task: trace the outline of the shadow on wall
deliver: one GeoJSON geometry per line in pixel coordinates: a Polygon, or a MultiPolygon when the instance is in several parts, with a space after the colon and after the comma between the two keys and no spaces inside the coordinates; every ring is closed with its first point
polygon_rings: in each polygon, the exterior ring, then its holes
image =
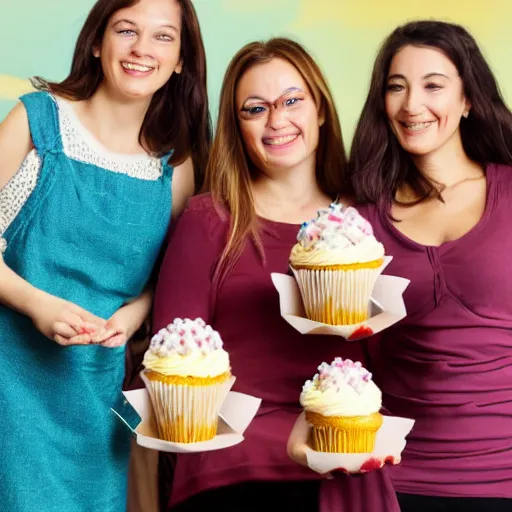
{"type": "Polygon", "coordinates": [[[33,88],[28,79],[22,79],[18,77],[7,75],[0,75],[0,100],[16,100],[20,96],[33,90],[33,88]]]}

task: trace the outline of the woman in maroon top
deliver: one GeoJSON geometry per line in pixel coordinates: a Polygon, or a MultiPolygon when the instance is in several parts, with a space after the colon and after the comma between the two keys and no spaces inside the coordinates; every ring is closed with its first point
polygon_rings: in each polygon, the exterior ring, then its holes
{"type": "Polygon", "coordinates": [[[221,509],[227,511],[277,510],[355,512],[392,512],[398,509],[396,497],[383,471],[352,477],[342,475],[329,481],[287,457],[287,438],[301,410],[298,401],[302,386],[315,372],[318,365],[337,356],[364,360],[360,343],[345,343],[338,337],[300,335],[280,317],[278,295],[271,281],[271,272],[287,273],[289,255],[301,223],[314,217],[319,208],[327,207],[344,187],[342,180],[345,158],[339,121],[329,89],[318,67],[301,46],[287,39],[273,39],[266,43],[252,43],[240,50],[229,65],[223,84],[217,130],[206,177],[211,193],[193,198],[177,224],[164,258],[157,288],[154,315],[154,330],[160,329],[177,317],[202,318],[220,332],[229,353],[238,391],[262,398],[262,405],[246,433],[244,443],[224,450],[178,456],[169,507],[180,512],[221,509]]]}
{"type": "Polygon", "coordinates": [[[351,171],[356,197],[367,206],[360,207],[393,260],[385,272],[410,278],[411,283],[404,295],[409,316],[385,332],[374,344],[376,380],[383,392],[383,404],[391,413],[417,419],[400,465],[390,470],[403,512],[440,511],[512,511],[512,308],[509,302],[512,291],[512,275],[510,271],[512,200],[512,115],[500,95],[494,77],[472,37],[461,26],[431,21],[410,23],[395,30],[385,42],[375,64],[370,91],[354,137],[351,158],[351,171]]]}

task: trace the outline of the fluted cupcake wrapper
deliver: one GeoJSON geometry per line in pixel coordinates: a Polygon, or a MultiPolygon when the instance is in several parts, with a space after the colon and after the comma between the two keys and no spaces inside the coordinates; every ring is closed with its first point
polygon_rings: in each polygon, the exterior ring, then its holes
{"type": "Polygon", "coordinates": [[[219,412],[223,403],[235,380],[234,377],[228,376],[224,381],[220,382],[216,379],[212,379],[210,384],[207,379],[201,379],[204,383],[200,385],[186,385],[166,382],[166,376],[162,375],[160,380],[152,371],[152,379],[147,378],[144,370],[142,377],[151,398],[160,438],[167,441],[179,443],[192,443],[210,440],[214,438],[217,432],[219,412]]]}
{"type": "Polygon", "coordinates": [[[317,413],[306,412],[306,420],[312,425],[311,438],[311,444],[313,449],[320,452],[341,453],[371,453],[375,446],[376,435],[383,423],[383,416],[379,413],[375,413],[364,416],[348,417],[343,417],[323,416],[317,413]]]}
{"type": "Polygon", "coordinates": [[[366,320],[370,317],[371,310],[370,303],[371,296],[376,280],[381,273],[385,265],[375,268],[365,268],[346,270],[328,270],[298,269],[291,267],[300,291],[307,318],[314,321],[332,325],[350,325],[357,324],[366,320]]]}

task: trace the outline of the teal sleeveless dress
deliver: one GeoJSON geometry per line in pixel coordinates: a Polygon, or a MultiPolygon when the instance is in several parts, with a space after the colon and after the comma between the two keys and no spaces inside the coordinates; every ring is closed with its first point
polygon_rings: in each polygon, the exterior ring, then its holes
{"type": "MultiPolygon", "coordinates": [[[[0,304],[0,510],[8,512],[125,512],[130,438],[130,430],[112,413],[113,408],[135,425],[139,418],[123,398],[121,390],[125,367],[125,348],[103,348],[96,345],[63,347],[39,333],[28,318],[0,304]]],[[[59,109],[54,98],[45,92],[35,92],[21,98],[27,111],[32,139],[42,163],[36,187],[4,235],[8,243],[4,256],[7,265],[34,286],[70,301],[103,318],[107,319],[126,302],[142,292],[149,278],[165,237],[170,219],[172,169],[167,163],[168,157],[162,158],[162,176],[156,180],[141,179],[69,158],[64,152],[59,126],[59,109]]]]}

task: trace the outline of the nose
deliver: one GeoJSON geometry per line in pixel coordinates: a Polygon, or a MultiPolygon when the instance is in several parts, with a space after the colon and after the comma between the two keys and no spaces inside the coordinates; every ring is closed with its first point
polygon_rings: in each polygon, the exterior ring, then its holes
{"type": "Polygon", "coordinates": [[[411,87],[408,90],[405,99],[403,107],[405,112],[406,112],[410,115],[420,114],[422,110],[422,97],[421,92],[411,87]]]}
{"type": "Polygon", "coordinates": [[[273,105],[269,110],[267,126],[275,130],[283,128],[287,123],[287,116],[284,108],[275,108],[273,105]]]}
{"type": "Polygon", "coordinates": [[[135,39],[132,44],[131,49],[131,53],[138,57],[141,57],[149,54],[151,47],[151,40],[150,36],[146,36],[142,31],[135,39]]]}

